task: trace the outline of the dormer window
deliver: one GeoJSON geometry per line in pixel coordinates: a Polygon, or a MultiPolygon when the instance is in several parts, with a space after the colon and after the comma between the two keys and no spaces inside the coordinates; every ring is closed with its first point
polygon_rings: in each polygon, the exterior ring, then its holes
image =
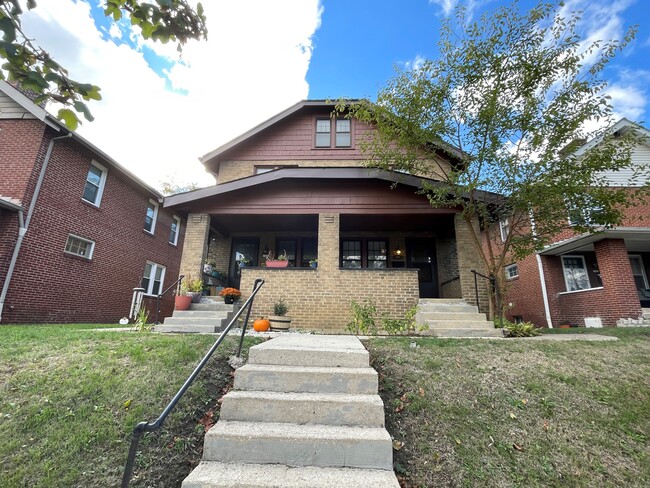
{"type": "Polygon", "coordinates": [[[316,119],[315,144],[315,148],[347,148],[351,147],[351,121],[348,119],[324,119],[316,119]],[[334,134],[332,131],[332,123],[334,123],[334,134]]]}

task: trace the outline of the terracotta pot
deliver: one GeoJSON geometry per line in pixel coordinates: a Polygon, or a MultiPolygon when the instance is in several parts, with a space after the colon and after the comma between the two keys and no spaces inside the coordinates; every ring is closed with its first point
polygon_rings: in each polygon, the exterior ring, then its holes
{"type": "Polygon", "coordinates": [[[285,331],[289,329],[291,322],[292,318],[285,316],[269,316],[270,328],[274,331],[285,331]]]}
{"type": "Polygon", "coordinates": [[[572,327],[569,325],[571,324],[561,324],[563,325],[559,325],[559,328],[563,329],[572,327]]]}
{"type": "Polygon", "coordinates": [[[269,320],[263,319],[262,318],[255,320],[253,323],[253,327],[255,331],[262,332],[266,331],[270,328],[270,324],[269,320]]]}
{"type": "Polygon", "coordinates": [[[183,295],[177,295],[175,298],[175,306],[176,310],[188,310],[192,301],[192,297],[191,296],[183,295]]]}
{"type": "Polygon", "coordinates": [[[287,267],[289,263],[288,261],[276,260],[267,260],[265,265],[269,268],[283,268],[287,267]]]}

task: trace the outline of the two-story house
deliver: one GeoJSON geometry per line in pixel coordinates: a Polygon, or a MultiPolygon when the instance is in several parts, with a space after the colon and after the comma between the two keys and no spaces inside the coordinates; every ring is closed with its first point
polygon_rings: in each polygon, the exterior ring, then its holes
{"type": "MultiPolygon", "coordinates": [[[[639,321],[642,314],[649,315],[650,299],[650,288],[648,280],[650,273],[650,202],[641,200],[634,206],[625,209],[625,218],[621,226],[592,233],[580,234],[573,231],[571,226],[590,217],[590,210],[568,211],[567,216],[567,229],[553,238],[551,244],[537,254],[506,266],[505,271],[508,282],[508,295],[505,299],[510,320],[530,321],[541,327],[556,327],[562,324],[600,326],[614,326],[621,323],[639,321]]],[[[647,175],[647,168],[650,163],[650,131],[623,118],[609,130],[613,132],[635,129],[640,137],[631,154],[631,165],[625,169],[603,175],[609,187],[635,190],[649,182],[638,174],[647,175]]],[[[576,150],[578,155],[599,141],[593,139],[576,150]]]]}
{"type": "MultiPolygon", "coordinates": [[[[322,330],[343,330],[350,319],[349,307],[351,299],[361,303],[367,298],[375,299],[380,313],[399,318],[421,298],[463,298],[473,304],[476,294],[472,269],[481,270],[481,265],[465,224],[458,217],[458,209],[432,208],[426,196],[421,194],[422,177],[367,168],[360,143],[373,129],[355,119],[334,116],[334,103],[313,100],[300,102],[201,158],[206,169],[216,177],[217,185],[165,198],[164,208],[173,212],[189,214],[181,270],[186,275],[200,276],[202,264],[207,260],[228,276],[228,285],[240,288],[244,296],[249,294],[257,277],[266,279],[264,291],[255,302],[254,315],[269,315],[276,300],[282,297],[290,308],[289,313],[298,327],[322,330]],[[263,267],[270,250],[277,256],[286,252],[290,265],[280,269],[263,267]],[[318,267],[309,267],[315,259],[318,267]]],[[[443,165],[463,165],[462,156],[447,152],[431,153],[443,165]]],[[[478,292],[485,298],[486,289],[481,281],[478,292]]]]}
{"type": "MultiPolygon", "coordinates": [[[[0,80],[0,323],[57,323],[70,322],[113,323],[129,313],[133,288],[142,285],[147,295],[154,296],[178,278],[185,224],[183,213],[163,208],[163,196],[82,137],[68,129],[24,94],[6,82],[0,80]]],[[[174,300],[170,294],[162,303],[162,314],[171,315],[174,300]]],[[[153,302],[147,306],[153,313],[153,302]]]]}

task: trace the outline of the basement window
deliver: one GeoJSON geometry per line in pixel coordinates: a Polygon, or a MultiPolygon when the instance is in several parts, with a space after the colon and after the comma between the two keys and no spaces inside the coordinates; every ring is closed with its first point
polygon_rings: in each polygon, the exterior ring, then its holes
{"type": "Polygon", "coordinates": [[[68,237],[64,251],[69,254],[91,259],[94,249],[95,241],[88,240],[72,234],[71,233],[68,237]]]}

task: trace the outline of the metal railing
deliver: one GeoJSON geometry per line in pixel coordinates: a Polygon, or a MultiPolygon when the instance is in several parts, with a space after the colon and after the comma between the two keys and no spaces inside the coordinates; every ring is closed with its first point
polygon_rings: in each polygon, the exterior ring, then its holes
{"type": "Polygon", "coordinates": [[[244,310],[247,310],[246,317],[243,326],[237,354],[238,358],[240,356],[244,338],[254,299],[256,295],[264,283],[264,279],[256,279],[250,296],[236,314],[217,339],[174,397],[160,415],[154,422],[141,422],[136,425],[133,431],[131,443],[123,476],[121,487],[128,488],[133,469],[134,464],[140,438],[146,432],[152,432],[161,428],[164,422],[175,406],[190,386],[227,335],[242,314],[244,310]]]}
{"type": "Polygon", "coordinates": [[[155,325],[159,325],[159,321],[160,303],[161,298],[173,288],[179,287],[181,283],[184,278],[184,275],[180,275],[178,279],[161,293],[157,295],[156,299],[156,303],[155,322],[154,320],[155,325]]]}

